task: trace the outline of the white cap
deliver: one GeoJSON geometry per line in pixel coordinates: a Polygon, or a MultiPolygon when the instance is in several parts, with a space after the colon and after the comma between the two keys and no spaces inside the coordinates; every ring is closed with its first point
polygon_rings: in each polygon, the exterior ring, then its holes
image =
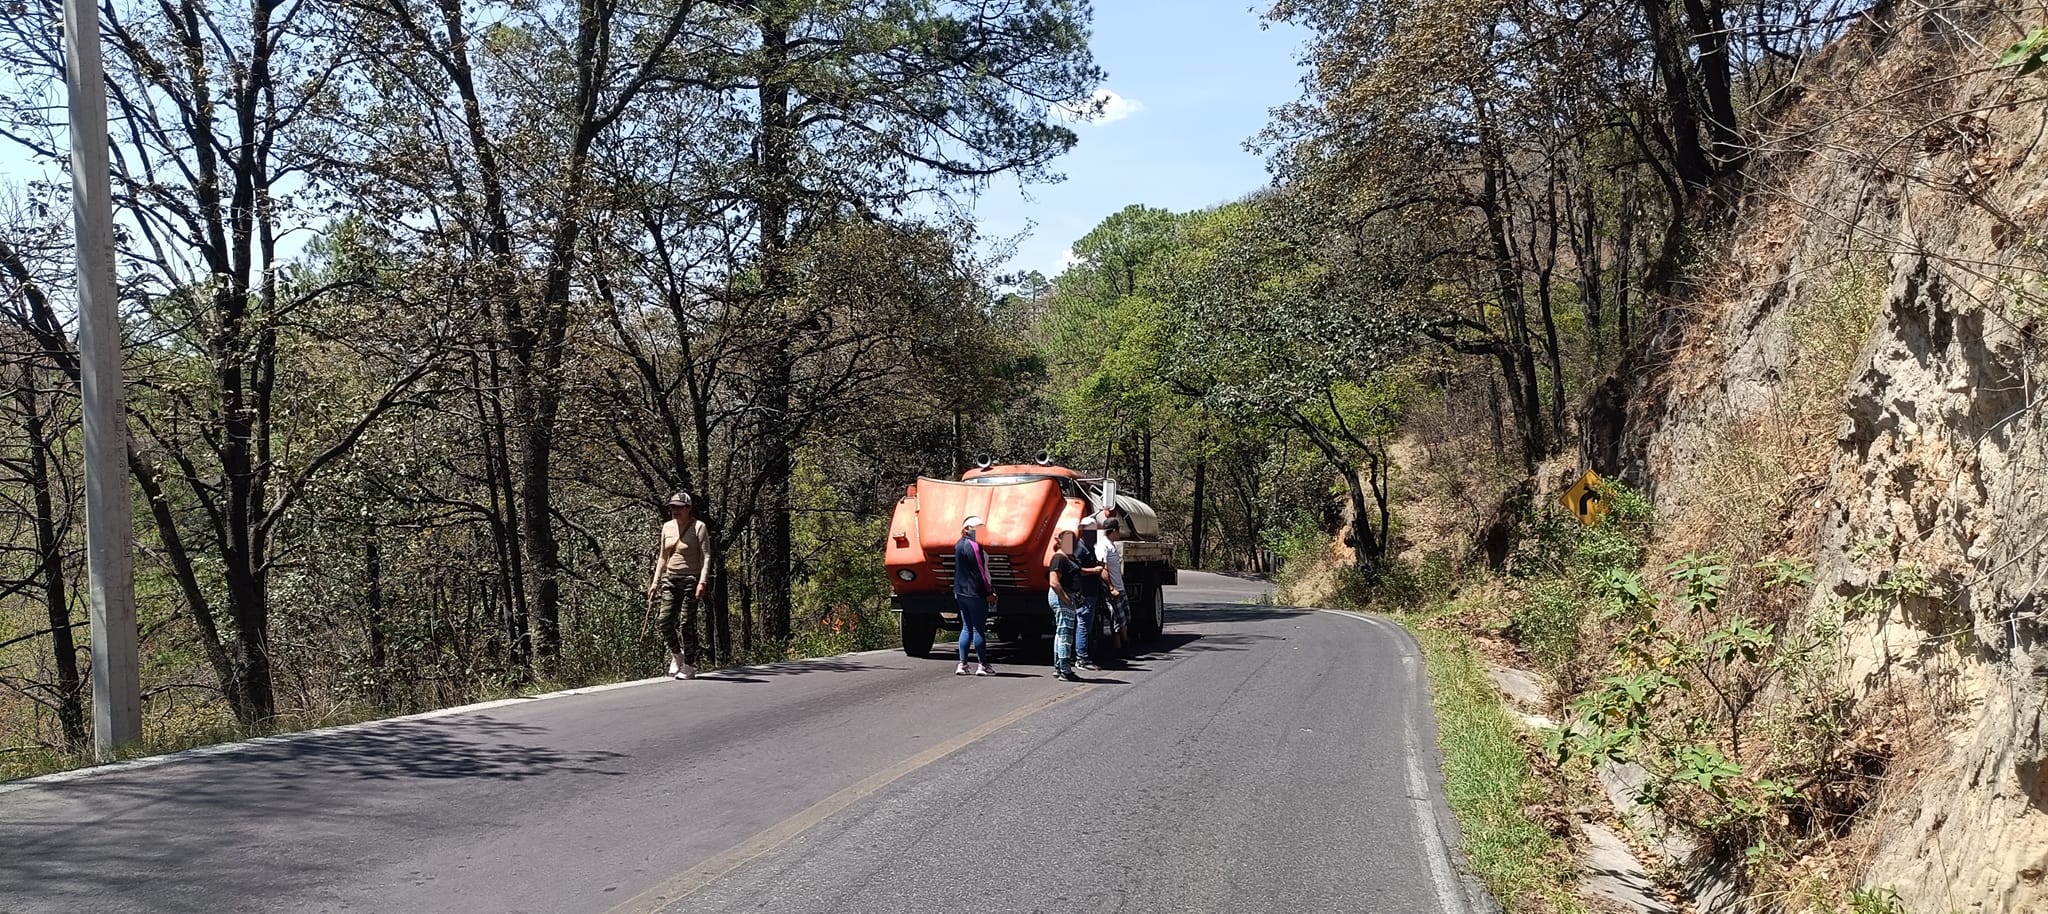
{"type": "Polygon", "coordinates": [[[971,527],[981,526],[985,524],[984,519],[978,515],[970,515],[963,520],[962,525],[963,529],[971,527]]]}

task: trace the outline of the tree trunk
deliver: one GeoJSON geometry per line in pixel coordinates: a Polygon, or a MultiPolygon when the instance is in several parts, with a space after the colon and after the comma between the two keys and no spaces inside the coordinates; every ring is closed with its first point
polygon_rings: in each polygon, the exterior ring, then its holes
{"type": "Polygon", "coordinates": [[[365,535],[364,558],[366,582],[365,596],[366,628],[368,651],[367,664],[376,675],[376,689],[379,707],[390,707],[389,678],[385,670],[388,660],[387,651],[385,601],[382,560],[378,542],[377,528],[373,525],[365,535]]]}
{"type": "Polygon", "coordinates": [[[579,3],[575,56],[574,129],[565,158],[564,181],[548,247],[532,339],[514,338],[523,371],[514,392],[515,416],[523,430],[521,498],[529,560],[534,574],[533,602],[535,654],[549,662],[558,658],[562,641],[560,617],[562,564],[559,541],[553,530],[552,465],[554,434],[560,411],[561,371],[566,346],[572,290],[571,279],[584,220],[579,211],[590,172],[590,151],[598,133],[599,77],[608,62],[600,59],[608,40],[611,22],[608,8],[588,1],[579,3]]]}
{"type": "Polygon", "coordinates": [[[1579,194],[1567,196],[1567,213],[1576,217],[1573,222],[1572,245],[1578,268],[1578,292],[1595,371],[1605,359],[1605,342],[1602,334],[1605,306],[1602,274],[1604,267],[1598,232],[1600,222],[1596,196],[1589,176],[1579,194]]]}
{"type": "Polygon", "coordinates": [[[1488,232],[1499,301],[1508,326],[1499,354],[1504,380],[1511,399],[1515,401],[1515,413],[1522,441],[1522,454],[1525,472],[1533,472],[1548,451],[1527,306],[1513,252],[1496,168],[1488,167],[1484,179],[1482,205],[1488,232]]]}
{"type": "Polygon", "coordinates": [[[527,616],[526,564],[520,543],[518,497],[513,480],[512,457],[506,435],[508,423],[499,394],[501,377],[497,346],[489,347],[484,375],[475,386],[477,416],[482,417],[481,444],[491,513],[489,520],[493,552],[505,586],[489,591],[504,636],[507,663],[531,672],[533,659],[527,616]]]}
{"type": "Polygon", "coordinates": [[[559,546],[552,527],[552,430],[556,396],[547,390],[551,382],[534,377],[531,351],[519,354],[515,345],[512,376],[514,422],[520,431],[518,505],[523,544],[523,556],[532,576],[529,633],[531,655],[536,661],[547,664],[558,657],[561,641],[559,618],[561,568],[559,546]]]}
{"type": "Polygon", "coordinates": [[[722,549],[714,553],[714,579],[707,591],[708,600],[705,615],[711,630],[712,654],[721,664],[732,663],[735,657],[732,637],[730,611],[729,564],[722,549]]]}
{"type": "MultiPolygon", "coordinates": [[[[761,509],[757,516],[757,531],[754,570],[763,634],[771,643],[779,645],[787,641],[791,632],[792,543],[791,478],[793,471],[793,451],[786,436],[770,430],[757,444],[756,464],[765,475],[761,509]]],[[[787,416],[790,404],[788,365],[779,366],[772,371],[763,411],[774,417],[787,416]]]]}
{"type": "Polygon", "coordinates": [[[1632,271],[1635,244],[1634,233],[1636,218],[1635,206],[1636,200],[1635,190],[1632,184],[1623,194],[1623,209],[1617,227],[1615,295],[1616,351],[1622,353],[1627,351],[1630,339],[1630,297],[1633,280],[1632,271]]]}
{"type": "Polygon", "coordinates": [[[1678,179],[1688,191],[1696,191],[1711,185],[1715,169],[1701,140],[1701,121],[1691,74],[1692,64],[1685,43],[1672,33],[1675,26],[1667,0],[1639,0],[1653,57],[1665,90],[1665,106],[1675,169],[1678,179]]]}
{"type": "Polygon", "coordinates": [[[762,79],[758,91],[761,182],[758,204],[762,285],[772,314],[778,315],[773,333],[783,335],[777,345],[761,353],[763,382],[758,407],[762,420],[755,446],[755,466],[765,481],[756,518],[754,581],[765,637],[778,646],[786,642],[791,632],[790,597],[792,582],[790,480],[794,464],[788,425],[793,374],[787,343],[794,290],[787,263],[795,177],[795,133],[792,122],[792,89],[785,81],[789,59],[789,25],[780,9],[763,9],[760,22],[762,79]]]}
{"type": "Polygon", "coordinates": [[[1189,565],[1194,568],[1203,568],[1206,491],[1205,487],[1207,463],[1206,456],[1198,454],[1195,460],[1190,535],[1189,565]]]}
{"type": "Polygon", "coordinates": [[[1553,296],[1561,223],[1561,218],[1556,205],[1557,195],[1556,175],[1553,170],[1546,192],[1546,220],[1545,235],[1547,242],[1543,251],[1538,284],[1539,314],[1543,329],[1545,354],[1550,377],[1550,440],[1561,442],[1565,437],[1565,395],[1560,342],[1555,320],[1553,296]]]}
{"type": "Polygon", "coordinates": [[[1565,410],[1566,398],[1562,368],[1561,347],[1554,317],[1551,278],[1547,272],[1539,292],[1539,312],[1545,339],[1545,355],[1549,376],[1550,397],[1549,408],[1549,440],[1562,442],[1566,435],[1565,410]]]}
{"type": "Polygon", "coordinates": [[[951,445],[950,452],[952,477],[958,479],[964,472],[968,464],[965,449],[962,409],[955,405],[951,411],[951,445]]]}
{"type": "Polygon", "coordinates": [[[755,648],[755,626],[753,620],[753,587],[751,581],[743,581],[740,585],[739,612],[740,620],[740,648],[745,659],[752,659],[755,648]]]}
{"type": "Polygon", "coordinates": [[[1148,429],[1142,433],[1142,448],[1138,491],[1140,500],[1150,503],[1153,498],[1154,437],[1151,431],[1148,429]]]}
{"type": "Polygon", "coordinates": [[[1708,116],[1707,124],[1716,176],[1737,174],[1739,165],[1748,156],[1740,135],[1732,88],[1733,80],[1725,13],[1723,0],[1684,0],[1687,21],[1698,53],[1693,59],[1707,106],[1708,116]]]}
{"type": "Polygon", "coordinates": [[[1340,475],[1344,480],[1352,509],[1352,536],[1354,544],[1354,566],[1363,569],[1377,568],[1384,554],[1383,545],[1374,530],[1374,513],[1368,503],[1367,487],[1357,467],[1344,459],[1340,464],[1340,475]]]}
{"type": "Polygon", "coordinates": [[[43,601],[52,639],[52,657],[56,674],[57,714],[66,746],[73,751],[82,751],[90,745],[85,719],[83,693],[63,562],[63,543],[57,523],[57,514],[51,489],[54,482],[49,463],[50,436],[32,384],[26,383],[35,370],[24,368],[24,383],[16,388],[17,400],[24,409],[29,461],[29,484],[33,492],[35,536],[43,601]]]}

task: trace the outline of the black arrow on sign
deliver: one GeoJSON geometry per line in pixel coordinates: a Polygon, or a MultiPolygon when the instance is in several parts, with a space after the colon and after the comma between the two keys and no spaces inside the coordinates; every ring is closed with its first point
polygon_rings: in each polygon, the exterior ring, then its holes
{"type": "Polygon", "coordinates": [[[1598,492],[1590,488],[1581,493],[1577,501],[1576,513],[1582,518],[1591,516],[1591,505],[1601,500],[1598,492]]]}

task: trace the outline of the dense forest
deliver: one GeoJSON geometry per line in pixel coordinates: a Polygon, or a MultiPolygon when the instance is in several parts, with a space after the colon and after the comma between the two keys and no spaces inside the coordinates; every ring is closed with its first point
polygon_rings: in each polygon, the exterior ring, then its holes
{"type": "MultiPolygon", "coordinates": [[[[636,636],[659,501],[674,490],[698,497],[717,546],[710,648],[724,660],[783,656],[806,633],[880,625],[877,515],[919,472],[948,473],[1003,404],[993,393],[1033,370],[954,203],[997,174],[1035,181],[1076,138],[1055,114],[1085,115],[1100,74],[1090,59],[1086,7],[1050,0],[937,3],[716,2],[477,4],[420,0],[222,4],[196,1],[103,8],[113,143],[148,731],[159,741],[436,705],[529,685],[635,675],[654,649],[636,636]]],[[[14,754],[81,747],[82,537],[66,186],[12,187],[0,248],[4,275],[6,593],[0,748],[14,754]]],[[[16,153],[47,164],[66,161],[58,3],[28,2],[0,10],[0,54],[17,86],[0,117],[16,153]]]]}
{"type": "MultiPolygon", "coordinates": [[[[624,674],[643,660],[633,595],[656,499],[674,489],[700,497],[718,545],[709,644],[719,658],[773,656],[835,611],[882,623],[872,543],[897,486],[921,473],[955,473],[971,453],[1053,452],[1125,479],[1172,518],[1190,564],[1263,567],[1340,522],[1366,572],[1383,565],[1394,537],[1392,436],[1403,413],[1436,408],[1492,440],[1476,459],[1527,472],[1566,440],[1568,405],[1590,377],[1656,330],[1656,306],[1741,160],[1736,104],[1774,91],[1801,56],[1848,21],[1843,10],[1646,2],[1593,15],[1542,5],[1280,3],[1271,15],[1310,27],[1308,93],[1260,138],[1275,162],[1276,189],[1204,214],[1127,209],[1075,244],[1076,266],[1053,280],[995,276],[951,206],[997,173],[1035,179],[1076,140],[1055,109],[1083,111],[1100,76],[1087,51],[1087,6],[1050,0],[950,3],[286,3],[231,10],[192,2],[106,8],[140,562],[150,690],[158,719],[225,708],[244,726],[366,703],[383,710],[442,703],[532,679],[624,674]]],[[[79,746],[79,488],[63,186],[17,188],[4,234],[9,400],[9,690],[16,744],[79,746]]],[[[67,141],[48,104],[62,85],[55,4],[9,10],[4,31],[11,77],[28,89],[5,112],[9,140],[40,161],[63,161],[67,141]]]]}
{"type": "MultiPolygon", "coordinates": [[[[170,5],[107,3],[101,15],[108,79],[148,743],[156,746],[456,703],[511,691],[637,675],[657,665],[641,594],[662,499],[678,490],[696,497],[716,543],[706,647],[721,662],[746,662],[894,642],[879,551],[882,520],[908,481],[957,473],[978,455],[1056,454],[1088,468],[1120,473],[1165,506],[1188,565],[1272,566],[1273,504],[1312,504],[1321,481],[1185,393],[1135,379],[1158,366],[1106,364],[1098,352],[1171,318],[1141,309],[1105,323],[1093,304],[1157,285],[1158,226],[1079,245],[1094,266],[1058,278],[1004,275],[960,206],[995,178],[1043,181],[1098,102],[1085,3],[1049,1],[472,4],[423,0],[264,3],[242,9],[193,0],[170,5]],[[1152,485],[1193,463],[1194,489],[1152,485]]],[[[0,764],[15,772],[57,765],[89,748],[78,362],[67,184],[10,186],[0,222],[0,358],[8,385],[0,483],[8,534],[0,568],[0,764]]],[[[12,156],[55,168],[68,162],[59,4],[36,2],[0,10],[0,44],[14,86],[0,117],[12,156]]]]}

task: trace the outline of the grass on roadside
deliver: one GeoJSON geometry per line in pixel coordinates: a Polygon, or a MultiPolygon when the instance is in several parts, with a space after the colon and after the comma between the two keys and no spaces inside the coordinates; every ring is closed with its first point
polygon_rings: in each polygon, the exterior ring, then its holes
{"type": "Polygon", "coordinates": [[[1417,618],[1405,619],[1424,649],[1443,759],[1446,797],[1460,828],[1463,853],[1477,876],[1510,914],[1582,914],[1586,909],[1571,887],[1579,871],[1566,844],[1525,812],[1548,794],[1530,766],[1527,750],[1516,734],[1519,724],[1511,718],[1464,635],[1417,624],[1417,618]]]}

